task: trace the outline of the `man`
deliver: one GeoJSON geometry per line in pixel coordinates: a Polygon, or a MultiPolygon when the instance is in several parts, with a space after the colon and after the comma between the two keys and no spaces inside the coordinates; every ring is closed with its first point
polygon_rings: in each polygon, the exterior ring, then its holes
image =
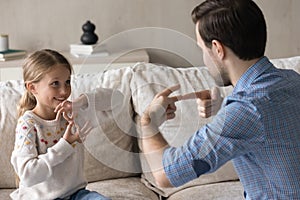
{"type": "MultiPolygon", "coordinates": [[[[181,86],[175,86],[164,90],[156,95],[145,111],[141,119],[141,123],[143,135],[142,142],[143,150],[158,185],[163,187],[172,186],[179,186],[206,173],[212,173],[228,161],[232,159],[245,191],[246,199],[300,199],[300,169],[299,165],[300,155],[300,75],[293,71],[276,69],[264,54],[266,42],[266,25],[263,14],[257,5],[252,0],[206,0],[193,10],[192,15],[196,30],[197,43],[203,51],[203,59],[211,74],[220,86],[234,85],[234,89],[232,94],[225,98],[221,108],[211,122],[200,129],[180,148],[170,147],[157,128],[165,121],[175,117],[176,101],[188,98],[192,95],[172,96],[172,92],[181,86]]],[[[215,100],[200,101],[202,106],[209,104],[203,111],[210,110],[215,100]]],[[[197,97],[201,99],[207,98],[207,92],[196,92],[197,97]]]]}

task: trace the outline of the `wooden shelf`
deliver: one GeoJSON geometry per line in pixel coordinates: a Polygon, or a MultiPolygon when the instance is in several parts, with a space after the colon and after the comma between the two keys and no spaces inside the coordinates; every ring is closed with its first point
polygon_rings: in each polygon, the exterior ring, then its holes
{"type": "MultiPolygon", "coordinates": [[[[149,56],[146,50],[136,50],[131,52],[117,53],[111,54],[108,56],[94,57],[90,56],[84,57],[76,57],[72,55],[68,52],[61,52],[70,62],[74,69],[75,73],[87,73],[98,72],[102,71],[106,69],[119,68],[123,66],[128,66],[133,63],[140,62],[149,62],[149,56]]],[[[22,78],[22,66],[24,59],[20,59],[16,60],[12,60],[3,62],[0,62],[0,81],[11,80],[17,80],[22,78]]]]}
{"type": "Polygon", "coordinates": [[[111,54],[108,56],[92,57],[94,56],[79,57],[79,58],[74,56],[69,53],[64,53],[64,56],[70,61],[72,65],[91,64],[96,64],[115,63],[124,63],[143,62],[149,62],[149,57],[148,53],[144,50],[135,50],[137,51],[127,52],[123,52],[111,54]]]}
{"type": "MultiPolygon", "coordinates": [[[[72,65],[91,64],[113,63],[123,63],[144,62],[149,62],[149,56],[146,50],[134,50],[136,51],[126,52],[114,53],[107,56],[94,57],[92,56],[80,57],[76,57],[72,55],[68,52],[61,52],[69,61],[72,65]]],[[[0,68],[8,68],[21,67],[23,63],[24,59],[18,59],[16,60],[12,60],[1,62],[0,63],[0,68]]]]}

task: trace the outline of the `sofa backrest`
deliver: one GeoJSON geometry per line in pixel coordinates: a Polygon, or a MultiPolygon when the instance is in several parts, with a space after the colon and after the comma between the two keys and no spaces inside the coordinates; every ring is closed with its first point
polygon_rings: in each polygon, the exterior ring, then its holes
{"type": "Polygon", "coordinates": [[[300,74],[300,56],[293,56],[295,57],[283,58],[271,59],[271,61],[277,68],[286,69],[291,69],[295,71],[300,74]]]}
{"type": "Polygon", "coordinates": [[[10,163],[10,157],[14,146],[15,128],[17,122],[16,115],[17,117],[16,106],[21,96],[23,83],[22,81],[9,81],[5,82],[1,82],[0,85],[0,150],[1,154],[0,161],[0,188],[11,188],[15,186],[15,177],[13,169],[10,163]]]}

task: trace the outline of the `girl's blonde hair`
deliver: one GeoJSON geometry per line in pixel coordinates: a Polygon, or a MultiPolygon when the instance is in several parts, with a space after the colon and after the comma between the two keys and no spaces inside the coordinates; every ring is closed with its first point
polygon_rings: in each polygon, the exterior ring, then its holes
{"type": "Polygon", "coordinates": [[[45,49],[34,52],[25,59],[23,66],[23,78],[25,85],[25,91],[19,103],[18,108],[18,115],[19,117],[23,115],[27,110],[31,110],[35,107],[37,102],[36,101],[35,97],[27,90],[26,85],[29,82],[39,82],[44,76],[47,73],[52,69],[52,67],[59,64],[65,66],[72,74],[72,67],[66,58],[62,55],[56,51],[48,49],[45,49]]]}

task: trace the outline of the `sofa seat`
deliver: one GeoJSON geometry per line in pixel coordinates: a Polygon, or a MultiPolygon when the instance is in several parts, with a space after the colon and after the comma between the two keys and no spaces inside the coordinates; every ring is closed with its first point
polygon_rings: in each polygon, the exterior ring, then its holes
{"type": "Polygon", "coordinates": [[[10,196],[9,198],[10,193],[11,193],[16,189],[0,189],[0,199],[3,200],[11,200],[10,196]]]}
{"type": "MultiPolygon", "coordinates": [[[[115,200],[159,200],[159,199],[158,195],[154,192],[150,190],[141,182],[139,177],[129,177],[127,178],[119,178],[100,181],[92,182],[88,184],[87,189],[89,189],[93,191],[96,191],[115,200]]],[[[10,199],[9,195],[16,189],[0,189],[0,200],[10,200],[10,199]]]]}
{"type": "Polygon", "coordinates": [[[93,182],[88,184],[87,188],[91,190],[96,191],[106,196],[108,196],[114,200],[159,200],[159,198],[157,194],[150,190],[141,182],[139,177],[131,177],[127,178],[123,178],[113,179],[102,181],[93,182]]]}
{"type": "Polygon", "coordinates": [[[243,189],[242,184],[238,181],[229,181],[227,182],[223,182],[212,184],[197,186],[191,188],[187,188],[176,193],[172,195],[167,199],[170,200],[179,200],[186,199],[187,195],[189,199],[206,200],[222,200],[226,199],[235,200],[244,200],[243,193],[243,189]]]}

